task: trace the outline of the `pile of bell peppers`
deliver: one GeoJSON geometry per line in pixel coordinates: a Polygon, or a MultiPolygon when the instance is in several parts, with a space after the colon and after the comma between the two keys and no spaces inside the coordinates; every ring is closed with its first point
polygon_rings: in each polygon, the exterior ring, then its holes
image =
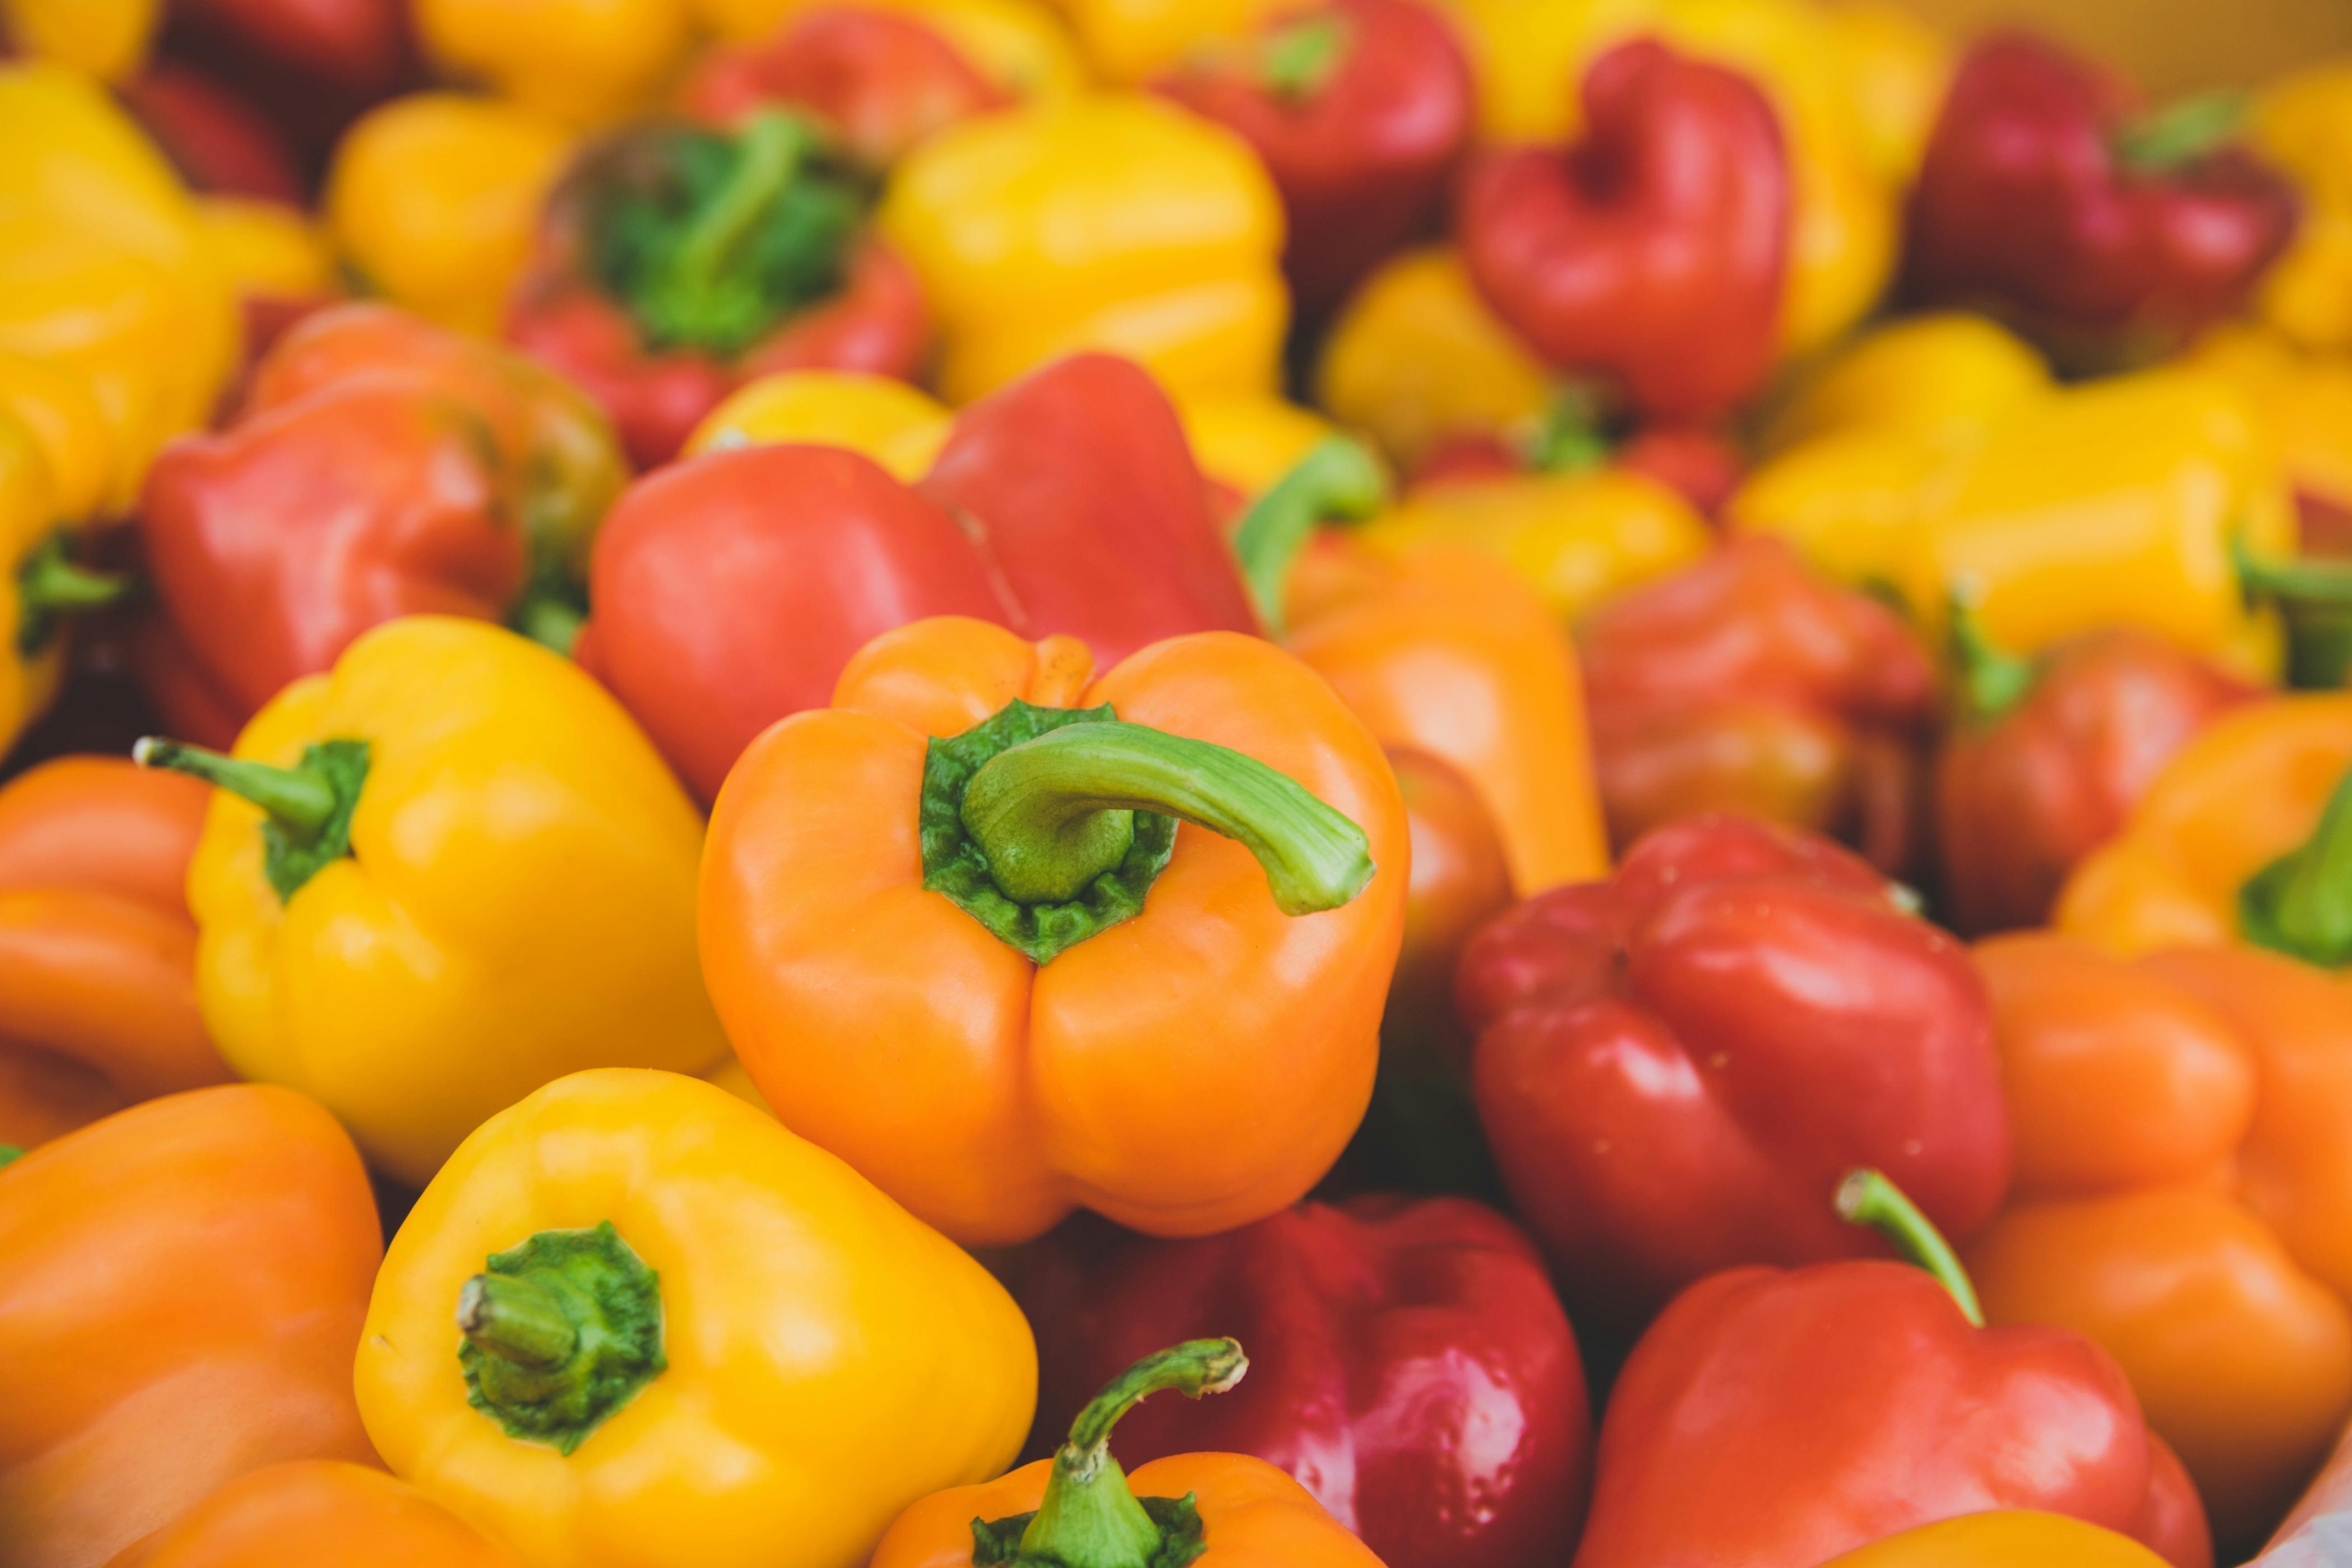
{"type": "Polygon", "coordinates": [[[2306,1568],[2352,1518],[2352,58],[2150,93],[2065,29],[1956,36],[1878,0],[0,0],[0,1568],[2306,1568]]]}

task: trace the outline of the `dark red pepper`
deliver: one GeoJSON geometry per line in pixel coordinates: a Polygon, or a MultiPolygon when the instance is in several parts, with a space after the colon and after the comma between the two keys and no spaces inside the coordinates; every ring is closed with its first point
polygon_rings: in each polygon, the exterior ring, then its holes
{"type": "Polygon", "coordinates": [[[1473,131],[1475,95],[1469,66],[1451,25],[1435,8],[1414,0],[1328,0],[1319,5],[1274,16],[1244,47],[1202,52],[1160,79],[1159,91],[1236,132],[1259,153],[1284,199],[1289,226],[1284,265],[1303,314],[1315,319],[1337,305],[1355,283],[1427,226],[1473,131]]]}
{"type": "Polygon", "coordinates": [[[1550,1568],[1574,1539],[1586,1492],[1591,1420],[1579,1352],[1536,1249],[1507,1219],[1467,1199],[1364,1197],[1336,1206],[1311,1203],[1215,1237],[1170,1241],[1127,1236],[1106,1226],[1073,1226],[1041,1246],[1020,1292],[1045,1351],[1034,1449],[1045,1452],[1105,1377],[1137,1358],[1136,1348],[1217,1330],[1250,1346],[1252,1375],[1222,1402],[1151,1401],[1126,1417],[1118,1434],[1122,1463],[1202,1450],[1254,1454],[1290,1472],[1391,1568],[1550,1568]]]}
{"type": "Polygon", "coordinates": [[[173,0],[171,24],[199,53],[229,55],[257,71],[292,77],[289,90],[367,98],[391,90],[412,62],[405,0],[173,0]]]}
{"type": "Polygon", "coordinates": [[[1792,204],[1787,158],[1778,118],[1760,89],[1725,68],[1685,58],[1650,40],[1622,45],[1594,62],[1582,84],[1587,135],[1577,146],[1511,148],[1483,155],[1470,167],[1455,207],[1463,259],[1488,304],[1541,355],[1565,370],[1612,376],[1633,405],[1654,416],[1697,419],[1728,411],[1759,386],[1777,355],[1792,204]]]}
{"type": "Polygon", "coordinates": [[[1748,465],[1738,447],[1707,426],[1649,423],[1612,439],[1597,426],[1583,398],[1562,398],[1560,408],[1525,441],[1497,432],[1465,433],[1439,441],[1412,472],[1411,487],[1506,478],[1523,473],[1570,471],[1607,463],[1654,479],[1676,492],[1704,515],[1712,519],[1740,484],[1748,465]]]}
{"type": "Polygon", "coordinates": [[[1866,1163],[1888,1169],[1946,1230],[1964,1236],[1991,1217],[2009,1179],[2009,1136],[1985,988],[1963,946],[1898,906],[1896,891],[1864,862],[1823,838],[1745,818],[1690,817],[1635,843],[1611,880],[1553,889],[1518,906],[1475,936],[1457,973],[1457,1006],[1477,1036],[1470,1068],[1474,1094],[1506,1186],[1521,1215],[1550,1252],[1580,1324],[1633,1327],[1673,1292],[1708,1273],[1748,1262],[1800,1263],[1864,1253],[1868,1240],[1837,1220],[1822,1199],[1848,1167],[1866,1163]]]}
{"type": "Polygon", "coordinates": [[[293,153],[274,124],[226,87],[195,67],[163,60],[117,89],[125,104],[163,149],[189,185],[197,191],[302,205],[306,184],[293,153]]]}
{"type": "Polygon", "coordinates": [[[1914,190],[1908,221],[1907,290],[1916,299],[1990,304],[2068,361],[2097,364],[2157,357],[2243,302],[2259,276],[2293,239],[2299,207],[2293,185],[2227,140],[2233,121],[2225,100],[2193,100],[2157,117],[2137,119],[2128,89],[2094,66],[2034,36],[2009,33],[1983,40],[1966,58],[1946,98],[1914,190]]]}

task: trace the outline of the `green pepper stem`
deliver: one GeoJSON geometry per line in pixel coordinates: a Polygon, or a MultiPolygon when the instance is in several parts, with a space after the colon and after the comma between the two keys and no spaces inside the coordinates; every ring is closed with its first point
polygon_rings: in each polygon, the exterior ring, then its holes
{"type": "Polygon", "coordinates": [[[21,604],[52,613],[103,607],[119,602],[131,592],[135,581],[128,574],[96,572],[73,563],[62,551],[45,548],[27,557],[18,574],[18,590],[21,604]]]}
{"type": "Polygon", "coordinates": [[[1268,92],[1284,102],[1297,103],[1318,93],[1338,71],[1352,40],[1352,30],[1345,16],[1332,12],[1303,18],[1271,34],[1263,43],[1259,62],[1259,80],[1268,92]]]}
{"type": "Polygon", "coordinates": [[[1875,1230],[1889,1240],[1906,1259],[1929,1273],[1947,1289],[1969,1324],[1982,1328],[1985,1320],[1979,1299],[1955,1252],[1927,1217],[1884,1174],[1870,1168],[1852,1170],[1841,1182],[1835,1193],[1835,1210],[1844,1221],[1875,1230]]]}
{"type": "Polygon", "coordinates": [[[515,628],[529,638],[568,658],[572,653],[587,617],[583,610],[556,594],[533,594],[527,595],[514,610],[515,628]]]}
{"type": "Polygon", "coordinates": [[[2278,607],[2288,632],[2290,676],[2295,687],[2309,689],[2334,689],[2342,687],[2352,669],[2352,563],[2306,560],[2272,561],[2256,557],[2242,537],[2231,540],[2232,555],[2242,588],[2250,599],[2268,600],[2278,607]]]}
{"type": "Polygon", "coordinates": [[[578,1344],[579,1333],[554,1294],[529,1279],[480,1273],[468,1279],[461,1289],[457,1313],[457,1325],[467,1340],[488,1354],[498,1356],[524,1367],[543,1371],[559,1366],[571,1357],[578,1344]]]}
{"type": "Polygon", "coordinates": [[[2352,963],[2352,771],[2335,788],[2312,835],[2303,845],[2263,868],[2242,887],[2239,900],[2242,928],[2248,942],[2327,968],[2352,963]]]}
{"type": "Polygon", "coordinates": [[[2245,94],[2236,90],[2221,89],[2185,98],[2128,123],[2116,132],[2113,141],[2116,158],[2129,169],[2155,174],[2181,167],[2219,149],[2234,136],[2243,118],[2245,94]]]}
{"type": "Polygon", "coordinates": [[[1981,722],[1994,721],[2021,702],[2038,680],[2041,668],[2036,661],[2002,649],[1989,639],[1969,597],[1955,592],[1949,604],[1949,636],[1959,698],[1966,714],[1981,722]]]}
{"type": "Polygon", "coordinates": [[[0,1144],[0,1169],[4,1169],[23,1156],[26,1152],[23,1148],[12,1145],[0,1144]]]}
{"type": "Polygon", "coordinates": [[[1257,499],[1234,534],[1234,548],[1261,618],[1269,635],[1280,635],[1286,583],[1293,565],[1318,523],[1335,518],[1357,521],[1373,515],[1386,498],[1386,479],[1378,461],[1361,441],[1341,435],[1323,439],[1257,499]]]}
{"type": "Polygon", "coordinates": [[[1526,443],[1525,454],[1528,464],[1538,472],[1561,474],[1580,472],[1604,466],[1612,456],[1612,446],[1603,432],[1594,394],[1586,387],[1571,384],[1559,388],[1550,400],[1543,418],[1526,443]]]}
{"type": "Polygon", "coordinates": [[[1122,859],[1132,838],[1132,811],[1151,811],[1195,824],[1243,844],[1265,868],[1276,904],[1286,914],[1301,915],[1339,907],[1357,895],[1375,873],[1365,836],[1356,824],[1270,766],[1229,748],[1129,722],[1108,721],[1064,726],[1000,752],[973,773],[961,805],[961,821],[988,864],[990,878],[1006,897],[1027,904],[1068,900],[1122,859]]]}
{"type": "Polygon", "coordinates": [[[261,808],[289,834],[299,837],[316,837],[335,816],[340,804],[333,784],[323,775],[308,768],[286,768],[230,757],[207,749],[157,737],[145,737],[135,742],[131,757],[140,766],[180,772],[235,795],[261,808]]]}
{"type": "Polygon", "coordinates": [[[738,136],[739,159],[726,184],[688,227],[672,257],[668,280],[677,293],[696,299],[715,290],[733,254],[779,196],[791,185],[816,139],[806,124],[788,115],[770,110],[755,115],[745,123],[738,136]]]}

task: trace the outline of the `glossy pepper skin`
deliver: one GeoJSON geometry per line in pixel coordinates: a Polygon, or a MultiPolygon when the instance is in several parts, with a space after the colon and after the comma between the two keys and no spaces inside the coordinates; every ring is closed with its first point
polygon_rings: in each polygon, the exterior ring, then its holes
{"type": "Polygon", "coordinates": [[[2176,1449],[2199,1486],[2227,1561],[2251,1551],[2326,1450],[2352,1405],[2352,1257],[2342,1231],[2352,1187],[2343,1173],[2338,1130],[2352,1109],[2352,997],[2336,979],[2286,958],[2235,946],[2180,950],[2122,961],[2067,936],[2038,931],[1995,939],[1977,950],[1993,1000],[2017,1150],[2016,1186],[2003,1211],[1965,1250],[1991,1321],[2059,1324],[2102,1344],[2130,1376],[2152,1427],[2176,1449]]]}
{"type": "MultiPolygon", "coordinates": [[[[320,313],[291,331],[256,370],[243,415],[225,431],[176,444],[151,472],[139,522],[163,615],[160,646],[142,668],[167,719],[218,714],[234,729],[294,679],[324,671],[365,630],[402,615],[446,614],[530,624],[543,612],[558,624],[550,639],[565,639],[593,531],[625,472],[607,426],[579,394],[531,363],[381,305],[352,305],[320,313]]],[[[198,723],[206,741],[219,740],[217,718],[198,723]]]]}
{"type": "Polygon", "coordinates": [[[236,763],[151,744],[143,759],[221,782],[187,880],[199,931],[198,984],[205,1022],[226,1058],[246,1077],[304,1087],[341,1117],[380,1169],[417,1186],[483,1118],[565,1071],[610,1064],[707,1067],[726,1050],[696,969],[691,900],[702,825],[666,765],[616,702],[569,662],[512,633],[472,620],[415,615],[367,633],[325,674],[291,684],[239,736],[236,763]],[[269,811],[229,792],[241,787],[262,795],[269,811]]]}
{"type": "Polygon", "coordinates": [[[1046,1348],[1033,1452],[1046,1452],[1096,1389],[1148,1350],[1222,1325],[1256,1347],[1255,1375],[1215,1402],[1151,1402],[1121,1423],[1120,1448],[1133,1461],[1204,1450],[1255,1455],[1289,1473],[1391,1568],[1534,1568],[1575,1537],[1587,1482],[1591,1420],[1579,1352],[1535,1246],[1509,1220],[1467,1199],[1365,1197],[1337,1206],[1311,1202],[1216,1237],[1158,1242],[1079,1226],[1046,1243],[1018,1292],[1046,1348]]]}
{"type": "MultiPolygon", "coordinates": [[[[942,616],[886,634],[852,660],[828,710],[797,715],[769,730],[735,767],[716,805],[701,888],[702,951],[711,993],[747,1069],[781,1116],[951,1236],[971,1244],[1025,1241],[1081,1205],[1156,1235],[1209,1234],[1263,1216],[1296,1200],[1329,1167],[1361,1116],[1376,1068],[1378,1017],[1397,951],[1404,901],[1406,833],[1392,776],[1376,743],[1318,676],[1265,641],[1223,632],[1169,638],[1096,679],[1084,645],[1059,636],[1032,646],[1000,626],[942,616]],[[927,848],[956,838],[936,817],[923,828],[927,750],[1024,711],[1016,700],[1044,710],[1113,708],[1118,729],[1063,721],[1063,742],[1011,745],[973,773],[959,812],[1007,826],[971,845],[985,869],[953,896],[927,886],[927,848]],[[1092,875],[1123,842],[1108,835],[1071,869],[1027,849],[1017,812],[1110,798],[1223,823],[1218,833],[1185,826],[1146,904],[1067,902],[1071,886],[1101,901],[1139,880],[1128,869],[1092,875]],[[1168,773],[1145,779],[1095,747],[1181,753],[1168,773]],[[1223,1120],[1193,1092],[1205,1082],[1254,1106],[1247,1122],[1223,1120]],[[1224,831],[1255,835],[1276,880],[1224,831]]],[[[931,800],[957,799],[953,777],[934,774],[931,800]]]]}
{"type": "Polygon", "coordinates": [[[1475,1035],[1472,1088],[1507,1191],[1554,1260],[1579,1318],[1634,1327],[1667,1296],[1705,1274],[1747,1262],[1802,1263],[1866,1252],[1869,1237],[1838,1220],[1822,1196],[1854,1163],[1882,1161],[1938,1226],[1967,1235],[1990,1217],[2008,1179],[2009,1138],[1983,987],[1958,942],[1897,907],[1890,886],[1860,858],[1816,836],[1738,816],[1688,817],[1635,843],[1611,880],[1559,889],[1521,905],[1474,937],[1457,975],[1457,1008],[1475,1035]]]}
{"type": "Polygon", "coordinates": [[[328,1459],[297,1460],[257,1469],[221,1488],[168,1528],[114,1559],[108,1568],[266,1568],[294,1562],[333,1562],[348,1568],[403,1568],[426,1562],[442,1568],[515,1568],[516,1560],[416,1489],[371,1466],[328,1459]]]}
{"type": "Polygon", "coordinates": [[[1604,602],[1579,628],[1599,780],[1613,841],[1622,847],[1675,819],[1704,811],[1736,811],[1837,837],[1889,876],[1916,875],[1928,836],[1925,751],[1937,721],[1937,674],[1914,632],[1883,604],[1819,575],[1776,539],[1736,539],[1694,564],[1604,602]]]}
{"type": "Polygon", "coordinates": [[[1326,315],[1372,267],[1420,232],[1441,198],[1444,184],[1469,145],[1475,91],[1467,61],[1447,17],[1415,0],[1333,0],[1320,6],[1270,15],[1246,43],[1197,51],[1158,82],[1159,91],[1242,134],[1263,158],[1283,196],[1288,230],[1283,263],[1300,311],[1312,319],[1326,315]]]}
{"type": "Polygon", "coordinates": [[[1835,1558],[1822,1568],[2160,1568],[2166,1560],[2125,1535],[2061,1515],[2025,1510],[2000,1510],[1968,1515],[1907,1530],[1835,1558]]]}
{"type": "Polygon", "coordinates": [[[222,1085],[139,1104],[31,1152],[0,1172],[0,1371],[11,1394],[0,1414],[0,1560],[14,1568],[95,1568],[240,1474],[289,1458],[373,1458],[351,1392],[351,1365],[382,1245],[374,1200],[350,1137],[310,1099],[271,1085],[222,1085]]]}
{"type": "Polygon", "coordinates": [[[206,805],[205,790],[192,781],[152,775],[119,758],[67,757],[36,766],[0,789],[0,1144],[29,1149],[138,1100],[226,1081],[230,1076],[200,1021],[194,985],[195,930],[182,890],[206,805]]]}
{"type": "Polygon", "coordinates": [[[393,1242],[371,1301],[354,1382],[370,1437],[392,1469],[530,1565],[647,1568],[687,1559],[714,1568],[852,1568],[900,1509],[930,1489],[994,1473],[1016,1455],[1034,1404],[1034,1347],[1022,1313],[982,1268],[833,1158],[720,1088],[671,1073],[604,1068],[561,1079],[483,1122],[435,1179],[393,1242]],[[600,1364],[595,1326],[612,1334],[600,1364]]]}
{"type": "Polygon", "coordinates": [[[1955,927],[1969,934],[2038,925],[2047,919],[2070,869],[2117,832],[2173,755],[2215,717],[2254,697],[2256,689],[2148,633],[2120,627],[2063,644],[2039,661],[2019,660],[1970,637],[1961,644],[1960,714],[1937,763],[1937,828],[1942,850],[1943,889],[1955,927]]]}
{"type": "Polygon", "coordinates": [[[1730,409],[1758,388],[1775,358],[1789,250],[1790,181],[1780,130],[1770,105],[1750,82],[1723,68],[1685,58],[1650,40],[1622,46],[1593,63],[1583,83],[1587,139],[1572,149],[1525,148],[1486,154],[1467,172],[1454,211],[1468,271],[1492,307],[1554,366],[1611,376],[1635,405],[1655,416],[1702,417],[1730,409]]]}
{"type": "Polygon", "coordinates": [[[1922,299],[1996,301],[2068,358],[2153,358],[2245,302],[2263,269],[2285,249],[2296,228],[2297,201],[2292,185],[2210,130],[2179,118],[2211,107],[2189,105],[2134,126],[2125,89],[2057,47],[2025,34],[2007,34],[1982,40],[1963,61],[1946,99],[1910,201],[1906,288],[1922,299]]]}

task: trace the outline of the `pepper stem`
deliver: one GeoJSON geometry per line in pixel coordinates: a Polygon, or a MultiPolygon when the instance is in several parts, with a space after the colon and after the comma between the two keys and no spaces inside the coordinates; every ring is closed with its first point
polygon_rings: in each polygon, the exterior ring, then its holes
{"type": "Polygon", "coordinates": [[[1538,472],[1561,474],[1580,472],[1601,467],[1608,461],[1613,448],[1602,429],[1600,410],[1591,389],[1573,384],[1559,388],[1549,402],[1542,420],[1527,440],[1525,455],[1528,464],[1538,472]]]}
{"type": "Polygon", "coordinates": [[[1247,584],[1269,636],[1281,635],[1285,593],[1291,568],[1318,523],[1332,517],[1357,521],[1373,515],[1386,498],[1386,479],[1378,461],[1361,441],[1340,435],[1323,439],[1261,495],[1248,511],[1234,536],[1234,544],[1247,584]]]}
{"type": "Polygon", "coordinates": [[[145,737],[134,743],[131,755],[137,765],[183,773],[236,795],[261,808],[290,836],[305,839],[314,838],[334,816],[337,806],[336,791],[320,771],[300,767],[289,769],[228,756],[208,749],[158,737],[145,737]]]}
{"type": "Polygon", "coordinates": [[[114,605],[128,597],[137,584],[129,574],[99,573],[74,563],[68,552],[68,536],[61,531],[52,534],[22,560],[16,574],[18,608],[16,645],[20,655],[30,657],[47,648],[66,616],[114,605]]]}
{"type": "Polygon", "coordinates": [[[2285,623],[2289,640],[2289,673],[2292,685],[2304,689],[2340,689],[2352,670],[2352,563],[2325,561],[2267,561],[2255,556],[2242,537],[2231,541],[2233,561],[2242,590],[2248,597],[2275,604],[2285,623]]]}
{"type": "Polygon", "coordinates": [[[471,1405],[497,1422],[509,1437],[548,1444],[567,1456],[666,1368],[659,1279],[606,1221],[591,1229],[545,1230],[488,1259],[486,1270],[460,1287],[456,1322],[464,1338],[457,1353],[471,1405]]]}
{"type": "Polygon", "coordinates": [[[529,1279],[489,1274],[472,1276],[461,1289],[457,1313],[457,1325],[468,1342],[484,1352],[532,1369],[544,1370],[561,1365],[577,1348],[579,1334],[555,1294],[529,1279]]]}
{"type": "Polygon", "coordinates": [[[1351,28],[1346,16],[1335,11],[1301,19],[1273,32],[1264,41],[1259,57],[1259,80],[1268,92],[1284,102],[1296,103],[1318,94],[1339,70],[1351,41],[1351,28]]]}
{"type": "Polygon", "coordinates": [[[806,126],[792,117],[770,110],[754,115],[743,126],[737,139],[738,161],[727,182],[683,234],[672,259],[673,285],[688,292],[709,290],[735,251],[776,198],[789,186],[815,140],[806,126]]]}
{"type": "Polygon", "coordinates": [[[1998,647],[1986,634],[1969,596],[1955,592],[1948,605],[1951,656],[1956,668],[1958,693],[1967,715],[1983,723],[1996,721],[2023,700],[2040,678],[2039,663],[1998,647]]]}
{"type": "Polygon", "coordinates": [[[2114,134],[2114,153],[2120,163],[2138,172],[2158,174],[2186,165],[2219,149],[2234,136],[2243,118],[2245,94],[2237,90],[2221,89],[2185,98],[2124,125],[2114,134]]]}
{"type": "Polygon", "coordinates": [[[572,655],[587,617],[583,608],[556,593],[534,593],[527,595],[517,606],[513,616],[515,628],[527,637],[567,658],[572,655]]]}
{"type": "Polygon", "coordinates": [[[25,1154],[26,1150],[17,1146],[0,1144],[0,1169],[4,1169],[25,1154]]]}
{"type": "Polygon", "coordinates": [[[2352,963],[2352,772],[2348,772],[2332,794],[2311,837],[2303,845],[2263,868],[2242,886],[2239,896],[2241,926],[2250,942],[2325,967],[2338,967],[2352,963]]]}
{"type": "Polygon", "coordinates": [[[1929,1219],[1887,1178],[1875,1169],[1861,1168],[1851,1172],[1839,1183],[1834,1200],[1837,1214],[1847,1222],[1875,1230],[1890,1241],[1905,1258],[1932,1275],[1949,1293],[1969,1323],[1982,1328],[1985,1320],[1978,1295],[1955,1253],[1929,1219]]]}

